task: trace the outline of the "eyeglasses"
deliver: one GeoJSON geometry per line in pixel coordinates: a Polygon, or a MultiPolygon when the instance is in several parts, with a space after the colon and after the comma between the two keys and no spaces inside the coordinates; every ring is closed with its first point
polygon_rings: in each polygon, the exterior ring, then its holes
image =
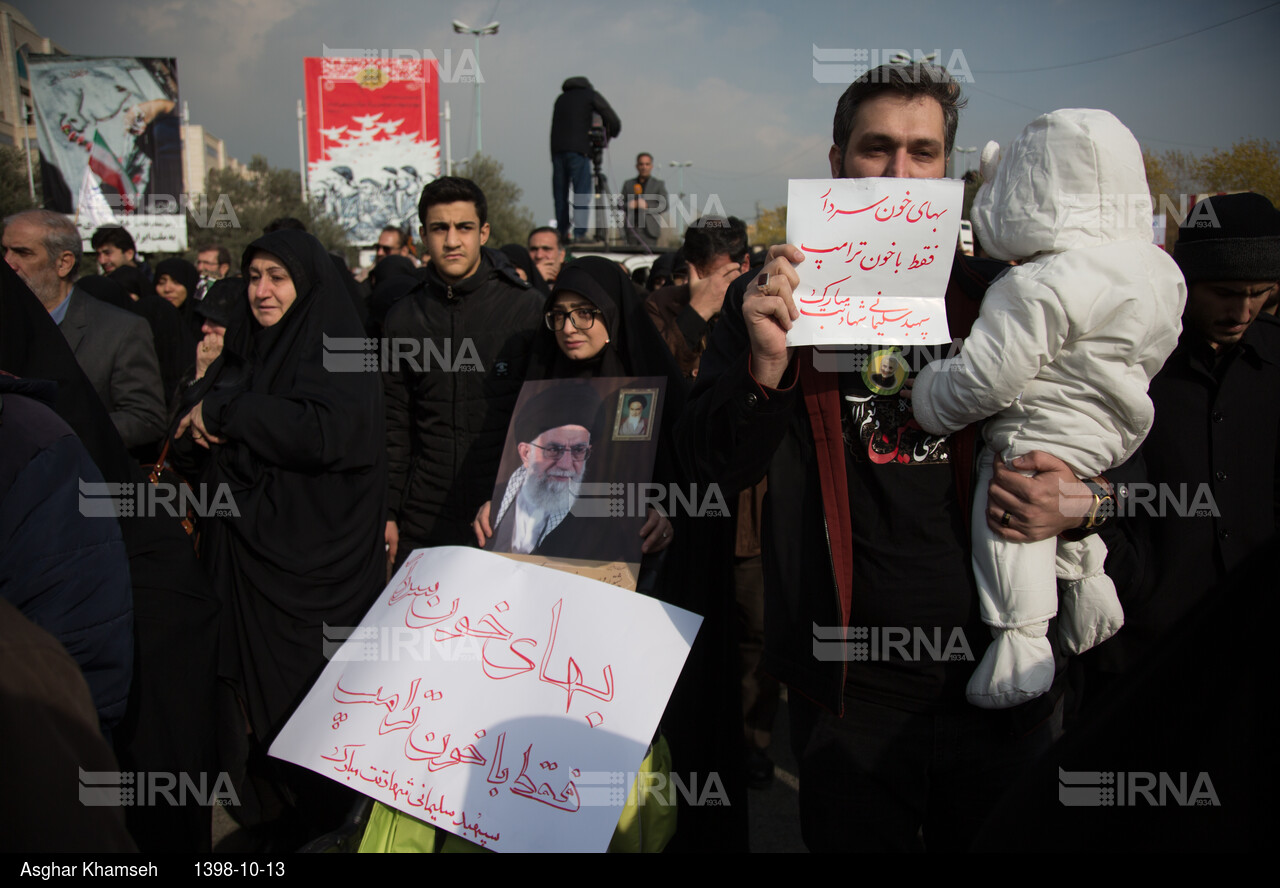
{"type": "Polygon", "coordinates": [[[597,315],[602,314],[599,309],[585,308],[579,308],[568,312],[561,310],[553,310],[546,312],[544,316],[547,327],[553,332],[558,332],[563,329],[566,317],[569,318],[574,328],[578,330],[587,330],[593,327],[597,315]]]}
{"type": "Polygon", "coordinates": [[[385,254],[388,255],[392,254],[396,248],[389,246],[380,244],[376,246],[376,254],[381,255],[385,254]]]}
{"type": "Polygon", "coordinates": [[[567,447],[563,445],[556,444],[544,446],[531,443],[530,446],[536,447],[541,450],[553,461],[558,461],[567,453],[571,454],[574,461],[581,462],[588,458],[593,448],[588,444],[578,444],[567,447]]]}

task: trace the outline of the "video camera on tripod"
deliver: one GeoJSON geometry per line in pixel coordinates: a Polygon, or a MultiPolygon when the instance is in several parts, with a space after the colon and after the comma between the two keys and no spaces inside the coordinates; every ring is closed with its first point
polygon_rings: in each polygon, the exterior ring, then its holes
{"type": "Polygon", "coordinates": [[[593,164],[598,167],[602,161],[602,153],[609,143],[610,139],[604,120],[599,113],[593,111],[591,125],[588,132],[590,142],[593,164]]]}
{"type": "Polygon", "coordinates": [[[603,241],[609,238],[608,232],[617,225],[615,217],[620,211],[614,204],[615,196],[611,194],[607,179],[602,170],[603,152],[611,139],[603,117],[597,112],[593,111],[591,125],[588,131],[593,171],[594,199],[597,207],[597,213],[592,238],[603,241]]]}

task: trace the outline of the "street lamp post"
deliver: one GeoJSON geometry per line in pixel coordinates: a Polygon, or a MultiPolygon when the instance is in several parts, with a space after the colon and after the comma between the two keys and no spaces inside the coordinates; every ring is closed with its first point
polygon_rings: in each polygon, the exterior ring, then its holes
{"type": "Polygon", "coordinates": [[[308,169],[305,150],[304,131],[305,114],[303,102],[300,98],[297,102],[297,109],[298,133],[300,164],[300,192],[302,204],[306,206],[308,201],[307,188],[308,169]]]}
{"type": "Polygon", "coordinates": [[[481,95],[482,75],[479,63],[480,47],[480,36],[498,34],[499,22],[495,21],[480,28],[472,28],[457,20],[453,20],[452,25],[453,29],[456,33],[474,35],[476,47],[475,51],[476,59],[475,99],[476,109],[476,154],[482,153],[481,123],[481,95]]]}
{"type": "Polygon", "coordinates": [[[33,122],[33,112],[30,106],[23,102],[23,125],[25,145],[25,154],[30,200],[33,206],[36,201],[36,194],[34,186],[31,142],[30,135],[30,128],[33,122]]]}
{"type": "MultiPolygon", "coordinates": [[[[677,200],[682,201],[684,196],[683,177],[684,169],[693,165],[693,161],[680,162],[670,161],[668,166],[678,168],[678,177],[677,200]]],[[[674,208],[668,207],[669,212],[674,212],[674,208]]],[[[671,221],[675,222],[675,216],[671,221]]]]}
{"type": "Polygon", "coordinates": [[[684,162],[680,162],[670,161],[669,164],[670,167],[678,168],[678,193],[683,195],[683,177],[684,169],[693,165],[692,161],[684,162]]]}
{"type": "Polygon", "coordinates": [[[446,175],[453,176],[453,166],[451,146],[451,112],[450,103],[446,100],[444,104],[444,109],[443,114],[445,133],[445,161],[446,175]]]}
{"type": "Polygon", "coordinates": [[[974,153],[979,149],[975,146],[971,147],[961,147],[957,146],[953,148],[953,153],[964,155],[964,168],[956,178],[961,178],[968,170],[968,162],[967,155],[974,153]]]}

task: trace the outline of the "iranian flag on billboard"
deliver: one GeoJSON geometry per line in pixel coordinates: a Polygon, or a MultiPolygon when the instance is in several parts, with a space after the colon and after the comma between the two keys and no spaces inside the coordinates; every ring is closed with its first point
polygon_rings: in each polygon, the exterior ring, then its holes
{"type": "Polygon", "coordinates": [[[352,245],[375,244],[383,227],[391,224],[415,233],[418,227],[417,206],[423,187],[439,174],[438,78],[435,59],[306,58],[306,77],[308,177],[310,196],[342,224],[352,245]]]}
{"type": "MultiPolygon", "coordinates": [[[[98,227],[121,225],[127,229],[141,252],[186,250],[187,245],[186,190],[183,183],[182,140],[176,60],[171,58],[97,57],[34,54],[24,57],[34,107],[40,157],[40,172],[45,208],[69,215],[83,233],[87,250],[90,236],[98,227]]],[[[191,185],[192,191],[203,191],[203,183],[191,185]]]]}

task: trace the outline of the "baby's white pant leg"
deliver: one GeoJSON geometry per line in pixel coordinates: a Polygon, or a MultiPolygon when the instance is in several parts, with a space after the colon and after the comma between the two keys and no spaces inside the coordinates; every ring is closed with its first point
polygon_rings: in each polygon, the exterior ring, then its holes
{"type": "Polygon", "coordinates": [[[973,564],[982,620],[992,628],[993,639],[967,685],[967,698],[976,706],[993,709],[1008,708],[1045,693],[1053,682],[1054,668],[1052,649],[1047,639],[1048,621],[1057,613],[1058,595],[1055,573],[1056,541],[1052,539],[1033,543],[1010,543],[999,538],[986,524],[987,491],[991,480],[994,457],[990,450],[983,450],[975,483],[972,517],[973,564]]]}
{"type": "Polygon", "coordinates": [[[1058,541],[1056,567],[1060,599],[1059,638],[1065,650],[1073,654],[1082,653],[1110,638],[1123,626],[1124,614],[1113,583],[1103,570],[1107,550],[1105,544],[1096,534],[1076,542],[1058,541]]]}

